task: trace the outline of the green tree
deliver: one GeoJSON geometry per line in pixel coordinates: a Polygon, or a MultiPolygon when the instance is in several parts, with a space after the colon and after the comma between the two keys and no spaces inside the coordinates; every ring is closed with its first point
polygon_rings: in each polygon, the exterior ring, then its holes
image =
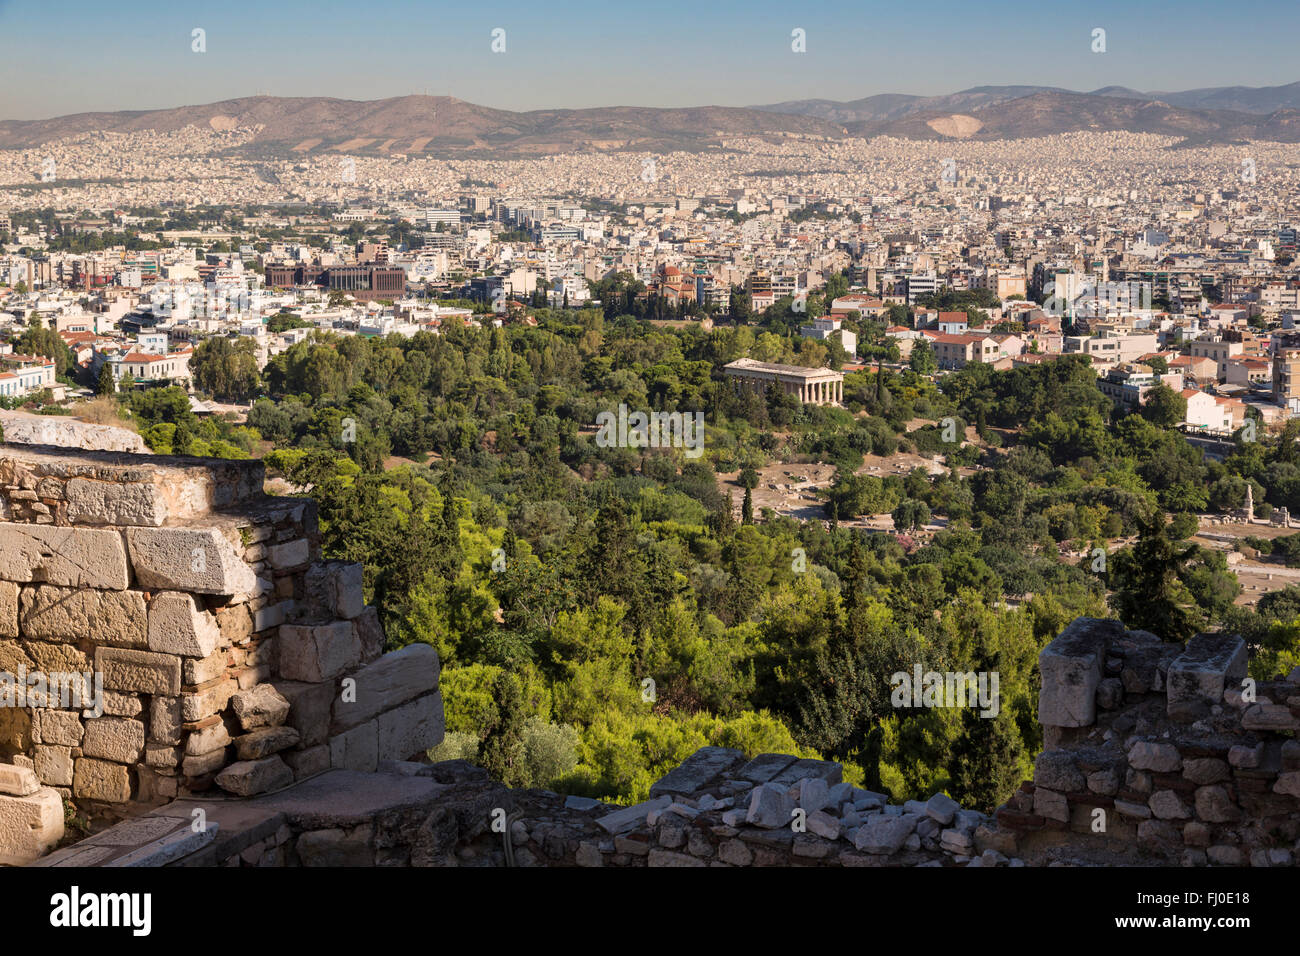
{"type": "Polygon", "coordinates": [[[937,360],[928,340],[922,337],[915,340],[909,358],[909,367],[919,375],[932,375],[937,369],[937,360]]]}
{"type": "Polygon", "coordinates": [[[525,739],[527,727],[522,691],[519,680],[513,672],[502,671],[493,685],[493,697],[496,703],[495,718],[485,731],[479,752],[481,765],[495,779],[511,787],[527,786],[530,782],[525,739]]]}
{"type": "Polygon", "coordinates": [[[1146,394],[1146,399],[1141,408],[1141,415],[1154,424],[1164,427],[1171,427],[1185,420],[1187,413],[1187,399],[1181,394],[1162,382],[1152,387],[1146,394]]]}
{"type": "Polygon", "coordinates": [[[101,367],[96,386],[96,394],[100,396],[113,395],[116,391],[116,381],[113,375],[112,368],[108,362],[104,362],[101,367]]]}

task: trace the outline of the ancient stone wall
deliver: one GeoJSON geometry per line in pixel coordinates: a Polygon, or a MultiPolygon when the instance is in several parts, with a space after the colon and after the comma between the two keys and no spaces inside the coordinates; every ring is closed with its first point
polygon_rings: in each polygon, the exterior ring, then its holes
{"type": "Polygon", "coordinates": [[[335,767],[372,772],[381,761],[417,756],[442,739],[443,723],[436,650],[419,644],[387,655],[376,610],[363,604],[361,565],[321,560],[315,504],[309,500],[265,496],[261,463],[66,450],[39,446],[0,445],[0,863],[33,856],[62,834],[63,816],[44,826],[61,797],[91,816],[130,816],[139,807],[216,789],[242,797],[277,789],[335,767]]]}
{"type": "Polygon", "coordinates": [[[995,815],[1001,833],[1014,833],[1019,854],[1040,862],[1129,862],[1153,865],[1296,866],[1300,850],[1300,667],[1283,680],[1247,681],[1247,648],[1238,636],[1199,634],[1184,647],[1164,643],[1148,632],[1126,630],[1118,620],[1077,619],[1042,652],[1039,718],[1044,728],[1045,748],[1036,760],[1034,776],[995,815]]]}

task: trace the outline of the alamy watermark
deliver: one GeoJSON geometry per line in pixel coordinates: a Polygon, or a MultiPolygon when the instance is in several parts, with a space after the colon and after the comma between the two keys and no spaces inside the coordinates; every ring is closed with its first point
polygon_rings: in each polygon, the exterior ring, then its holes
{"type": "Polygon", "coordinates": [[[52,672],[48,674],[38,671],[28,672],[25,666],[20,665],[17,672],[0,671],[0,707],[15,708],[81,710],[89,717],[100,717],[103,713],[103,676],[101,672],[52,672]]]}
{"type": "Polygon", "coordinates": [[[896,671],[891,677],[892,690],[891,703],[895,708],[980,707],[980,717],[996,717],[1000,710],[999,675],[996,671],[988,672],[942,673],[931,671],[923,673],[922,666],[917,663],[912,674],[896,671]]]}
{"type": "Polygon", "coordinates": [[[617,414],[611,411],[600,412],[596,418],[597,429],[596,444],[600,447],[658,448],[681,447],[687,458],[695,459],[703,455],[704,429],[704,412],[698,411],[693,413],[629,411],[625,404],[619,403],[617,414]]]}

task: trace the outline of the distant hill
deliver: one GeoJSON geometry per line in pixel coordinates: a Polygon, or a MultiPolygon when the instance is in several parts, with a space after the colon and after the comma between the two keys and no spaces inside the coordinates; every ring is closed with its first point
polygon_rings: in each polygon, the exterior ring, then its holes
{"type": "Polygon", "coordinates": [[[414,152],[454,150],[505,150],[521,153],[549,153],[582,148],[659,150],[701,148],[716,144],[722,136],[774,134],[844,136],[842,126],[814,117],[726,107],[667,109],[616,107],[575,110],[544,110],[521,113],[481,106],[450,97],[410,96],[373,101],[358,101],[319,97],[287,98],[261,96],[164,110],[77,114],[44,121],[0,121],[0,148],[27,147],[81,133],[179,129],[193,124],[218,129],[261,125],[256,146],[302,152],[336,148],[359,152],[414,152]]]}
{"type": "Polygon", "coordinates": [[[525,156],[584,150],[692,150],[716,147],[724,138],[742,136],[893,136],[918,139],[1011,139],[1089,130],[1142,132],[1184,137],[1189,144],[1235,142],[1249,139],[1300,142],[1300,83],[1268,88],[1229,87],[1154,94],[1113,86],[1086,93],[1036,86],[983,86],[935,97],[883,93],[847,102],[813,99],[746,108],[708,106],[670,109],[624,107],[518,112],[491,108],[448,97],[410,96],[368,101],[318,97],[292,98],[262,96],[160,110],[86,113],[33,121],[0,121],[0,148],[31,147],[73,135],[98,132],[171,131],[194,125],[215,129],[260,127],[248,151],[285,155],[334,150],[362,153],[487,153],[504,156],[525,156]]]}
{"type": "Polygon", "coordinates": [[[846,124],[850,135],[865,136],[886,135],[914,139],[956,138],[978,140],[1018,139],[1082,131],[1127,131],[1182,137],[1190,144],[1236,142],[1252,139],[1285,142],[1300,142],[1300,112],[1285,109],[1266,116],[1244,112],[1181,109],[1163,102],[1075,93],[1041,92],[963,112],[934,109],[914,112],[898,119],[846,124]]]}
{"type": "Polygon", "coordinates": [[[1243,87],[1216,87],[1177,92],[1144,92],[1120,86],[1109,86],[1084,94],[1055,87],[1037,86],[982,86],[940,96],[926,97],[907,94],[878,94],[861,99],[843,102],[823,99],[793,101],[754,107],[760,110],[821,117],[847,123],[900,118],[909,113],[950,110],[973,110],[1041,93],[1100,96],[1158,102],[1190,110],[1224,110],[1251,113],[1270,114],[1279,110],[1300,109],[1300,82],[1283,86],[1255,88],[1243,87]]]}

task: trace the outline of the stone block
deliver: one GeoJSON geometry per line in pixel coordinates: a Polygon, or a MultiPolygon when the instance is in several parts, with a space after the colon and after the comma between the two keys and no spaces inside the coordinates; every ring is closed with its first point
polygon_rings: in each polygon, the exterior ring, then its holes
{"type": "Polygon", "coordinates": [[[795,801],[789,795],[785,786],[773,783],[758,785],[752,792],[745,820],[751,825],[769,829],[784,827],[790,824],[795,806],[795,801]]]}
{"type": "Polygon", "coordinates": [[[314,682],[329,680],[356,666],[360,659],[360,646],[353,622],[343,621],[324,625],[282,625],[279,631],[279,673],[287,679],[314,682]]]}
{"type": "Polygon", "coordinates": [[[159,743],[174,746],[181,742],[181,728],[180,703],[178,698],[172,697],[154,696],[150,702],[149,739],[159,743]]]}
{"type": "Polygon", "coordinates": [[[33,739],[37,743],[70,747],[80,746],[84,732],[80,715],[72,711],[49,710],[41,709],[33,712],[33,739]]]}
{"type": "Polygon", "coordinates": [[[137,763],[143,754],[145,742],[145,728],[142,722],[123,718],[111,717],[101,717],[86,721],[82,749],[84,756],[128,765],[137,763]]]}
{"type": "Polygon", "coordinates": [[[435,691],[382,714],[378,716],[378,760],[403,760],[422,754],[442,741],[444,733],[444,716],[440,692],[435,691]]]}
{"type": "Polygon", "coordinates": [[[0,795],[17,796],[26,796],[36,793],[40,788],[40,782],[36,773],[31,769],[10,764],[0,764],[0,795]]]}
{"type": "Polygon", "coordinates": [[[3,522],[0,526],[0,579],[12,582],[111,590],[122,590],[128,587],[129,577],[126,553],[119,531],[3,522]]]}
{"type": "Polygon", "coordinates": [[[291,748],[297,745],[300,739],[298,732],[290,727],[277,726],[260,728],[235,739],[237,758],[242,761],[258,760],[291,748]]]}
{"type": "Polygon", "coordinates": [[[167,506],[160,488],[151,484],[145,484],[92,480],[74,476],[65,486],[68,519],[78,524],[131,526],[139,525],[154,526],[162,524],[167,515],[167,506]]]}
{"type": "Polygon", "coordinates": [[[230,651],[224,647],[219,647],[209,655],[200,659],[187,659],[183,661],[182,674],[184,684],[192,686],[206,683],[210,681],[227,675],[227,671],[230,665],[230,651]]]}
{"type": "Polygon", "coordinates": [[[859,827],[852,840],[856,848],[867,853],[887,855],[894,853],[901,849],[914,830],[918,819],[915,815],[878,815],[869,819],[859,827]]]}
{"type": "Polygon", "coordinates": [[[18,626],[19,616],[19,588],[18,584],[6,581],[0,581],[0,638],[17,638],[19,634],[18,626]]]}
{"type": "Polygon", "coordinates": [[[1180,770],[1182,766],[1181,756],[1175,747],[1170,744],[1146,741],[1138,741],[1129,749],[1128,758],[1130,767],[1135,770],[1162,773],[1170,773],[1180,770]]]}
{"type": "Polygon", "coordinates": [[[98,647],[95,652],[95,668],[102,674],[104,687],[110,690],[158,695],[175,696],[180,693],[181,661],[178,657],[146,651],[107,647],[98,647]]]}
{"type": "Polygon", "coordinates": [[[1040,652],[1039,663],[1042,684],[1039,699],[1039,722],[1045,725],[1061,727],[1091,726],[1096,716],[1096,694],[1104,673],[1105,660],[1109,643],[1123,636],[1124,628],[1119,621],[1086,618],[1078,618],[1040,652]]]}
{"type": "Polygon", "coordinates": [[[260,684],[247,690],[241,690],[230,697],[230,706],[245,732],[262,728],[275,727],[284,724],[290,713],[291,703],[270,684],[260,684]]]}
{"type": "Polygon", "coordinates": [[[113,762],[83,757],[76,759],[74,768],[73,794],[76,798],[116,803],[128,802],[131,798],[131,783],[130,772],[127,766],[113,762]]]}
{"type": "Polygon", "coordinates": [[[1166,679],[1167,709],[1171,718],[1179,720],[1193,720],[1209,712],[1209,708],[1222,702],[1225,688],[1238,684],[1246,674],[1248,654],[1244,641],[1238,636],[1220,633],[1201,633],[1191,638],[1181,654],[1170,663],[1166,679]]]}
{"type": "Polygon", "coordinates": [[[335,697],[336,689],[333,682],[309,683],[284,680],[275,682],[273,686],[291,705],[286,723],[298,730],[301,736],[301,746],[307,747],[325,743],[329,735],[332,708],[335,697]]]}
{"type": "Polygon", "coordinates": [[[223,722],[216,720],[210,725],[190,732],[185,742],[185,755],[190,756],[197,756],[209,753],[215,750],[222,750],[231,744],[231,738],[223,722]]]}
{"type": "Polygon", "coordinates": [[[225,709],[231,697],[238,689],[237,683],[227,678],[219,678],[207,684],[198,686],[192,691],[181,694],[180,699],[181,719],[186,722],[197,721],[220,712],[225,709]]]}
{"type": "Polygon", "coordinates": [[[99,645],[133,648],[147,647],[147,607],[143,593],[136,591],[81,590],[48,586],[23,587],[21,595],[20,625],[25,639],[38,641],[75,642],[88,639],[99,645]]]}
{"type": "Polygon", "coordinates": [[[71,747],[50,746],[40,745],[35,748],[34,756],[35,772],[42,783],[48,786],[72,787],[74,779],[74,764],[71,747]]]}
{"type": "Polygon", "coordinates": [[[137,580],[143,587],[206,594],[233,596],[252,591],[256,586],[256,577],[232,542],[217,529],[159,528],[130,528],[126,532],[128,550],[137,580]]]}
{"type": "Polygon", "coordinates": [[[331,766],[335,769],[344,769],[365,772],[375,772],[378,764],[378,721],[372,721],[330,738],[331,766]]]}
{"type": "Polygon", "coordinates": [[[55,790],[47,787],[25,796],[0,796],[0,866],[22,866],[34,861],[58,843],[64,837],[64,812],[62,799],[55,790]]]}
{"type": "MultiPolygon", "coordinates": [[[[354,694],[341,694],[333,703],[333,731],[337,733],[369,721],[377,716],[421,695],[437,689],[440,671],[437,650],[430,645],[417,642],[384,656],[349,675],[355,681],[354,694]]],[[[652,786],[651,795],[658,795],[652,786]]]]}
{"type": "Polygon", "coordinates": [[[386,638],[379,620],[377,608],[372,607],[365,607],[358,616],[353,619],[359,643],[362,663],[368,663],[379,658],[384,652],[386,644],[386,638]]]}
{"type": "Polygon", "coordinates": [[[273,545],[268,550],[268,562],[274,570],[289,570],[305,567],[310,561],[311,555],[308,540],[300,538],[286,543],[273,545]]]}
{"type": "Polygon", "coordinates": [[[164,591],[155,595],[148,605],[148,646],[151,651],[193,658],[206,658],[213,653],[221,642],[220,629],[213,615],[200,608],[190,594],[174,591],[164,591]]]}
{"type": "Polygon", "coordinates": [[[308,594],[317,607],[325,614],[331,617],[345,619],[355,619],[365,608],[363,586],[363,568],[362,564],[337,561],[325,561],[314,565],[307,571],[306,584],[308,594]]]}
{"type": "Polygon", "coordinates": [[[279,756],[271,756],[260,760],[242,761],[230,765],[216,775],[215,782],[217,786],[229,793],[239,796],[250,796],[278,789],[293,783],[293,773],[279,756]]]}
{"type": "Polygon", "coordinates": [[[281,754],[282,758],[294,773],[295,780],[302,780],[330,769],[331,765],[330,746],[323,744],[298,751],[288,751],[281,754]]]}
{"type": "Polygon", "coordinates": [[[127,694],[111,691],[105,691],[103,701],[104,713],[111,716],[128,717],[138,717],[143,711],[143,702],[139,696],[132,694],[127,694]]]}

